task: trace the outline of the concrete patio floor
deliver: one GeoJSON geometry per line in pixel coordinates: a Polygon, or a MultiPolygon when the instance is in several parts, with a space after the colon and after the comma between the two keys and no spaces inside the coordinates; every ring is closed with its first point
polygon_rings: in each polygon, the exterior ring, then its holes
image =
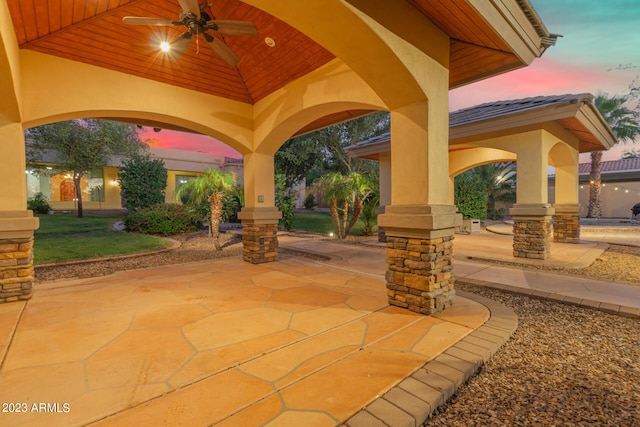
{"type": "MultiPolygon", "coordinates": [[[[103,277],[61,281],[38,285],[31,301],[0,305],[0,401],[26,412],[0,414],[0,426],[140,425],[329,426],[344,423],[351,427],[385,425],[418,425],[506,341],[517,327],[517,318],[512,310],[481,297],[458,291],[454,306],[435,316],[423,316],[388,305],[384,280],[385,252],[376,241],[370,247],[280,236],[283,250],[277,263],[254,265],[232,258],[123,272],[103,277]],[[324,255],[324,260],[295,256],[296,251],[324,255]]],[[[455,274],[461,282],[475,283],[640,318],[640,288],[517,268],[469,262],[480,258],[520,262],[509,255],[511,237],[484,232],[479,235],[457,235],[454,245],[455,274]]],[[[580,244],[554,244],[551,259],[544,261],[562,267],[578,266],[599,255],[607,245],[588,243],[580,244]]]]}
{"type": "MultiPolygon", "coordinates": [[[[423,316],[387,305],[384,280],[298,257],[283,256],[279,262],[265,265],[251,265],[235,258],[124,272],[104,277],[61,281],[38,286],[31,301],[0,305],[0,401],[19,404],[24,413],[0,413],[0,425],[190,425],[333,425],[342,422],[483,324],[490,317],[486,306],[458,296],[455,308],[438,316],[423,316]]],[[[369,267],[379,263],[379,257],[369,258],[369,267]]]]}

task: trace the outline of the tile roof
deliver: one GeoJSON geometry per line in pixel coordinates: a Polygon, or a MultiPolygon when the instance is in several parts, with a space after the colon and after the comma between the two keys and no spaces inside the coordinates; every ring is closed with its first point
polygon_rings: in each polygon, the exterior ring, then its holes
{"type": "MultiPolygon", "coordinates": [[[[630,159],[624,159],[612,161],[603,161],[602,166],[601,173],[615,172],[621,172],[640,171],[640,158],[632,158],[630,159]]],[[[589,163],[579,163],[579,174],[589,174],[591,167],[590,161],[589,163]]]]}
{"type": "Polygon", "coordinates": [[[594,96],[587,93],[581,94],[571,94],[548,96],[540,96],[511,100],[490,102],[459,110],[450,113],[450,127],[454,127],[476,122],[492,119],[499,117],[547,107],[579,103],[582,102],[593,102],[594,96]]]}
{"type": "MultiPolygon", "coordinates": [[[[490,102],[452,112],[449,115],[450,128],[510,115],[547,107],[581,103],[586,102],[593,103],[594,96],[587,93],[581,94],[572,94],[532,97],[513,100],[499,101],[490,102]]],[[[387,133],[358,142],[346,148],[348,149],[354,149],[389,141],[391,133],[387,133]]]]}

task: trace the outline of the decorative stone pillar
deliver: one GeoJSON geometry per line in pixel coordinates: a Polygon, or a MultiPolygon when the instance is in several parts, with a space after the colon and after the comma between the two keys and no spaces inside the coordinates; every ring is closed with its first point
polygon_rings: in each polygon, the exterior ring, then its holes
{"type": "Polygon", "coordinates": [[[238,217],[242,220],[243,230],[242,238],[243,244],[243,260],[255,264],[277,261],[278,243],[277,237],[278,221],[283,215],[275,208],[243,208],[238,217]]]}
{"type": "Polygon", "coordinates": [[[546,259],[550,256],[551,244],[551,217],[555,210],[549,205],[517,204],[509,210],[514,222],[513,229],[514,236],[513,247],[513,256],[518,258],[539,259],[546,259]]]}
{"type": "Polygon", "coordinates": [[[4,303],[22,300],[31,299],[34,279],[33,260],[33,231],[39,227],[39,220],[33,217],[32,211],[0,211],[0,303],[4,303]]]}
{"type": "Polygon", "coordinates": [[[401,307],[427,315],[439,312],[452,305],[455,296],[453,267],[452,262],[454,231],[461,223],[461,216],[455,213],[455,207],[448,205],[407,205],[395,206],[386,206],[385,213],[379,217],[379,223],[385,227],[387,239],[387,261],[388,269],[386,273],[387,291],[389,304],[401,307]]]}
{"type": "Polygon", "coordinates": [[[553,241],[561,243],[580,243],[580,204],[554,204],[555,212],[553,219],[553,241]]]}

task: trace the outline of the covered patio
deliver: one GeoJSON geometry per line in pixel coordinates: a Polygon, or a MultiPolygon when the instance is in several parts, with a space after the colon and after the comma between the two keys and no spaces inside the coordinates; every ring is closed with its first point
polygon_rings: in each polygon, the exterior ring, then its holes
{"type": "Polygon", "coordinates": [[[203,43],[202,51],[194,41],[181,57],[159,52],[158,42],[176,40],[183,28],[123,25],[123,16],[176,18],[182,4],[198,8],[197,2],[122,0],[117,2],[79,1],[71,8],[58,1],[43,3],[0,0],[0,142],[4,156],[0,160],[0,241],[2,269],[0,303],[31,299],[33,278],[31,246],[38,220],[26,209],[24,129],[52,122],[85,117],[105,118],[210,135],[244,154],[245,204],[240,215],[244,229],[244,260],[255,264],[277,260],[277,224],[280,214],[274,205],[274,153],[289,137],[373,111],[390,111],[392,124],[391,199],[381,221],[398,246],[389,249],[388,278],[396,289],[388,296],[396,305],[423,313],[437,313],[452,304],[454,281],[450,259],[453,231],[459,220],[449,195],[447,97],[449,89],[528,65],[555,42],[556,36],[550,33],[529,3],[513,0],[497,2],[458,0],[447,3],[426,0],[388,1],[337,0],[314,2],[271,0],[218,0],[202,8],[212,19],[253,21],[259,36],[235,36],[215,33],[215,37],[239,56],[239,64],[230,67],[203,43]],[[412,269],[414,252],[419,254],[418,266],[412,269]],[[425,264],[421,258],[437,260],[425,264]]]}
{"type": "MultiPolygon", "coordinates": [[[[488,103],[450,113],[449,154],[449,202],[453,204],[454,177],[472,168],[489,163],[515,161],[517,166],[516,204],[508,212],[513,218],[513,257],[544,260],[550,258],[552,242],[580,243],[579,171],[578,153],[608,150],[617,140],[594,104],[594,96],[590,94],[546,96],[488,103]],[[548,200],[548,166],[556,167],[555,203],[551,205],[548,200]]],[[[380,213],[391,203],[392,177],[391,170],[393,135],[386,134],[355,144],[347,149],[350,156],[377,160],[380,165],[380,213]]]]}

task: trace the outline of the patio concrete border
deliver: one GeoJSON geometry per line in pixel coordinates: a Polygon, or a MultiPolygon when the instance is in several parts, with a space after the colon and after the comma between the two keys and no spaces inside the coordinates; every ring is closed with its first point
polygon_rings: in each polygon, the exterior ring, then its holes
{"type": "Polygon", "coordinates": [[[485,323],[432,360],[348,419],[342,425],[348,427],[419,427],[432,416],[440,406],[444,405],[460,386],[477,373],[481,368],[510,338],[517,329],[518,321],[516,313],[510,308],[496,301],[472,293],[456,290],[457,295],[477,302],[487,307],[490,312],[490,317],[485,323]]]}
{"type": "Polygon", "coordinates": [[[635,319],[640,319],[640,308],[615,304],[560,294],[533,289],[525,288],[475,279],[467,278],[456,278],[456,282],[463,285],[480,286],[495,289],[506,292],[528,296],[533,298],[576,306],[584,308],[593,309],[607,313],[635,319]]]}

